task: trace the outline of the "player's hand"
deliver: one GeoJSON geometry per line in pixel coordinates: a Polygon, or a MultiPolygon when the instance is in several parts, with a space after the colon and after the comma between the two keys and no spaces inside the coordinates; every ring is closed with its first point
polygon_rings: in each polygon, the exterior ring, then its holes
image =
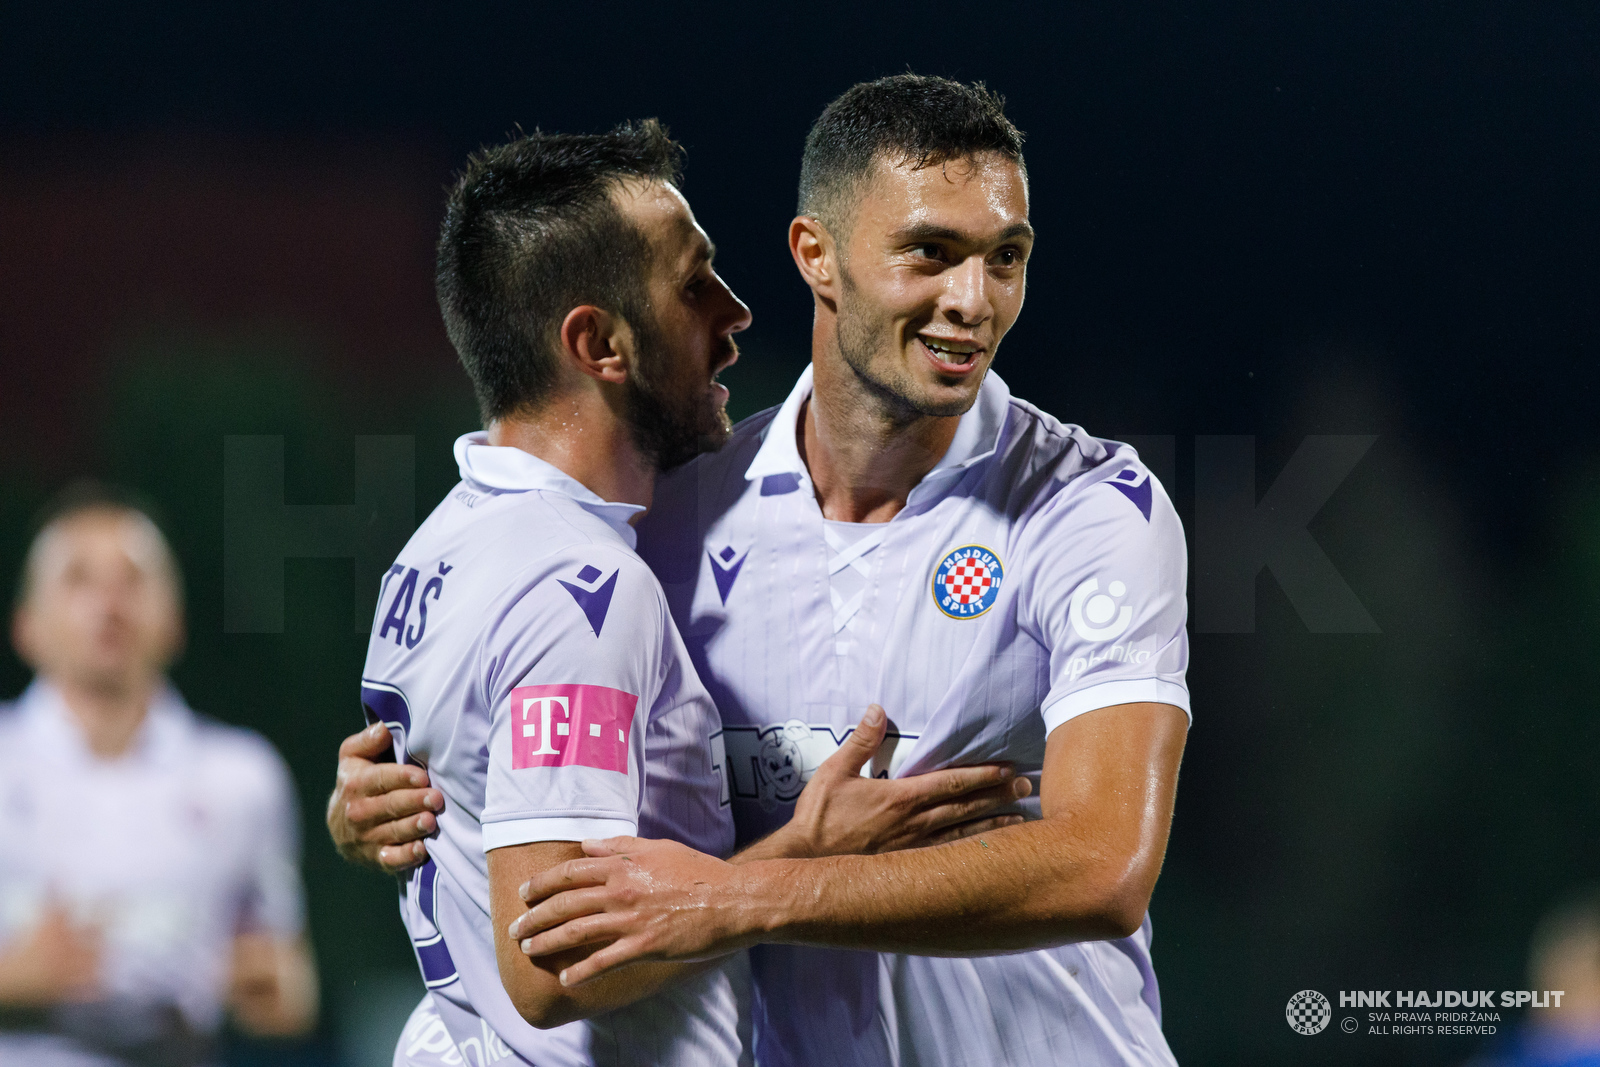
{"type": "Polygon", "coordinates": [[[40,922],[25,934],[15,939],[0,956],[0,1005],[13,1008],[47,1008],[61,1003],[88,1002],[100,997],[100,956],[98,930],[76,927],[60,905],[49,904],[40,922]]]}
{"type": "Polygon", "coordinates": [[[676,842],[628,837],[583,841],[586,857],[553,866],[520,887],[519,896],[532,907],[510,924],[508,934],[528,956],[536,958],[591,945],[606,946],[559,972],[562,986],[575,986],[628,963],[654,960],[689,961],[713,958],[755,943],[755,916],[746,914],[750,895],[742,890],[736,866],[676,842]]]}
{"type": "Polygon", "coordinates": [[[889,725],[883,708],[873,704],[837,751],[819,765],[797,800],[793,819],[774,835],[769,849],[794,858],[876,853],[937,844],[1023,822],[1022,816],[1000,811],[1032,793],[1031,783],[1005,764],[989,764],[937,770],[901,779],[873,779],[861,775],[884,741],[889,725]]]}
{"type": "Polygon", "coordinates": [[[430,786],[427,772],[419,766],[375,761],[391,749],[391,735],[381,723],[346,738],[340,745],[335,787],[329,799],[326,818],[329,833],[340,855],[349,861],[396,876],[427,861],[428,853],[423,839],[438,831],[437,813],[444,809],[444,795],[430,786]]]}

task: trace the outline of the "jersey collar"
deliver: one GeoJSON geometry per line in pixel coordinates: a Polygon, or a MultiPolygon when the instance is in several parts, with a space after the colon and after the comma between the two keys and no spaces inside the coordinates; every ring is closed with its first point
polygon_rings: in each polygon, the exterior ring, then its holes
{"type": "Polygon", "coordinates": [[[634,542],[634,531],[628,520],[647,509],[639,505],[605,501],[588,488],[553,465],[521,449],[488,444],[486,431],[475,431],[458,438],[453,448],[462,478],[487,488],[504,492],[544,491],[557,493],[567,497],[617,530],[631,546],[634,542]]]}
{"type": "MultiPolygon", "coordinates": [[[[83,732],[57,687],[47,679],[36,676],[17,701],[17,708],[42,746],[42,753],[46,759],[65,759],[72,763],[101,762],[90,750],[83,732]]],[[[117,761],[130,761],[145,764],[174,765],[182,763],[186,740],[194,727],[194,714],[170,683],[163,682],[153,695],[145,716],[129,748],[117,761]]]]}
{"type": "MultiPolygon", "coordinates": [[[[913,489],[908,499],[908,506],[935,499],[947,491],[965,471],[994,455],[998,447],[1008,411],[1011,395],[1007,386],[991,369],[984,378],[975,404],[961,418],[955,435],[944,457],[913,489]]],[[[770,424],[764,441],[746,472],[746,480],[753,481],[775,476],[796,476],[803,485],[810,485],[809,473],[798,452],[797,435],[800,410],[813,391],[813,368],[808,364],[770,424]]]]}

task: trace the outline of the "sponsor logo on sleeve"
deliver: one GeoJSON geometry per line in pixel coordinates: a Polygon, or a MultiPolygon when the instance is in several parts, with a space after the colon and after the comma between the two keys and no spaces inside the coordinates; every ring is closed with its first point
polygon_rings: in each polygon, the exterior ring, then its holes
{"type": "Polygon", "coordinates": [[[560,684],[527,686],[514,689],[511,694],[512,766],[516,770],[566,766],[581,766],[627,774],[629,739],[638,697],[625,691],[594,685],[560,684]]]}
{"type": "Polygon", "coordinates": [[[943,613],[951,618],[964,619],[976,618],[989,610],[997,599],[1004,573],[1000,559],[990,550],[980,545],[967,545],[950,551],[940,561],[933,574],[932,593],[936,604],[943,613]]]}
{"type": "Polygon", "coordinates": [[[1126,584],[1120,580],[1112,580],[1102,593],[1098,578],[1091,578],[1078,586],[1072,594],[1069,611],[1070,622],[1077,634],[1085,640],[1099,642],[1117,638],[1127,631],[1132,622],[1133,610],[1131,606],[1117,602],[1127,594],[1126,584]]]}

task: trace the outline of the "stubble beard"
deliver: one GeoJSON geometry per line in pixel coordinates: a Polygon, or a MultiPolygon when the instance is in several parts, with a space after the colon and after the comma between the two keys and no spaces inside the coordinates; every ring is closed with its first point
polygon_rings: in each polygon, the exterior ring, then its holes
{"type": "MultiPolygon", "coordinates": [[[[682,465],[698,455],[719,450],[731,435],[732,424],[723,405],[717,404],[710,389],[683,388],[671,379],[671,361],[655,323],[645,321],[646,316],[637,316],[634,331],[639,357],[635,371],[626,382],[626,400],[629,425],[635,446],[662,471],[682,465]]],[[[722,341],[729,348],[734,348],[731,338],[722,341]]]]}
{"type": "Polygon", "coordinates": [[[840,268],[841,292],[836,318],[836,341],[842,358],[887,420],[896,425],[907,425],[921,417],[946,417],[963,415],[971,406],[975,398],[963,398],[947,402],[936,402],[919,395],[917,385],[905,368],[892,358],[879,361],[875,357],[897,351],[892,318],[879,314],[865,301],[848,270],[840,268]]]}

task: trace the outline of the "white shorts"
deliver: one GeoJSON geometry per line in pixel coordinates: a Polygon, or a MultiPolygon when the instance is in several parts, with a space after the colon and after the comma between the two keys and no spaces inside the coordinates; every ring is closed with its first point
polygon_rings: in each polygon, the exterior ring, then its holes
{"type": "Polygon", "coordinates": [[[405,1025],[394,1052],[393,1067],[466,1067],[464,1058],[456,1047],[448,1030],[439,1015],[430,994],[425,993],[405,1025]]]}

